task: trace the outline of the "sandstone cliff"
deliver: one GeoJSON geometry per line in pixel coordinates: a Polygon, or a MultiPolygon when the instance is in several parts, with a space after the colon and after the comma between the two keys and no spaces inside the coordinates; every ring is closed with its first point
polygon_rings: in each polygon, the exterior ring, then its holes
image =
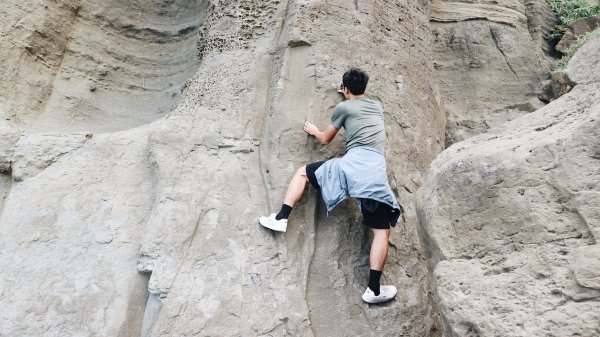
{"type": "Polygon", "coordinates": [[[2,3],[2,7],[13,19],[3,23],[3,62],[12,66],[2,74],[15,79],[2,87],[2,214],[0,225],[2,301],[0,335],[163,336],[285,336],[423,335],[440,333],[430,293],[428,271],[420,250],[412,198],[420,183],[420,176],[444,144],[445,119],[439,101],[430,50],[429,3],[277,1],[187,1],[128,3],[90,1],[82,2],[2,3]],[[405,220],[394,233],[385,279],[403,289],[394,303],[371,308],[360,301],[368,270],[368,235],[351,201],[327,218],[312,190],[293,214],[287,234],[277,235],[258,227],[257,218],[280,204],[288,178],[300,164],[341,154],[344,142],[343,135],[325,149],[301,131],[306,118],[324,126],[340,96],[334,91],[343,72],[354,64],[368,69],[373,79],[368,91],[385,106],[388,136],[387,152],[391,183],[406,208],[405,220]]]}
{"type": "Polygon", "coordinates": [[[201,0],[139,1],[10,0],[0,3],[0,118],[0,336],[442,336],[459,336],[516,334],[542,336],[562,321],[586,337],[597,330],[597,281],[593,227],[597,220],[597,143],[597,80],[586,61],[595,49],[587,49],[569,67],[569,76],[578,83],[573,92],[538,111],[537,86],[550,69],[547,41],[543,37],[553,19],[542,1],[439,1],[327,0],[235,1],[201,0]],[[289,177],[299,165],[343,154],[343,134],[325,148],[301,131],[305,119],[324,127],[340,98],[335,90],[344,71],[351,66],[364,67],[371,76],[368,93],[384,105],[387,137],[386,153],[390,182],[405,212],[393,235],[383,280],[400,288],[395,301],[381,306],[367,306],[359,298],[367,282],[369,234],[350,200],[328,216],[313,189],[293,212],[285,236],[259,228],[256,218],[279,207],[289,177]],[[445,146],[494,128],[491,132],[454,145],[432,162],[445,146]],[[416,194],[431,163],[431,168],[415,206],[416,194]],[[497,287],[493,303],[484,297],[497,287]],[[586,323],[566,321],[578,314],[586,323]]]}

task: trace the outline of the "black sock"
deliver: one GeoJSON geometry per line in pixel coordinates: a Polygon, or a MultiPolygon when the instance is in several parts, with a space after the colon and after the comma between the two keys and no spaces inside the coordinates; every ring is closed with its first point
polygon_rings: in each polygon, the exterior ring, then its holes
{"type": "Polygon", "coordinates": [[[369,282],[368,287],[372,290],[376,297],[380,294],[380,280],[382,273],[382,271],[378,271],[376,270],[370,269],[369,278],[369,282]]]}
{"type": "Polygon", "coordinates": [[[291,211],[292,211],[292,207],[286,204],[282,204],[281,210],[279,212],[276,216],[276,220],[286,219],[287,220],[291,211]]]}

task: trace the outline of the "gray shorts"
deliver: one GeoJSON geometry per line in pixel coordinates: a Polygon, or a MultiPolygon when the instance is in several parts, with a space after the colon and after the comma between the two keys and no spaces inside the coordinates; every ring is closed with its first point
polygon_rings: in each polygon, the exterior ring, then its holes
{"type": "MultiPolygon", "coordinates": [[[[394,211],[389,205],[370,199],[361,199],[359,201],[361,205],[361,210],[363,217],[363,222],[367,227],[377,229],[389,229],[393,216],[394,211]]],[[[315,173],[318,168],[327,161],[319,161],[306,165],[306,172],[308,180],[313,187],[320,189],[315,173]]]]}

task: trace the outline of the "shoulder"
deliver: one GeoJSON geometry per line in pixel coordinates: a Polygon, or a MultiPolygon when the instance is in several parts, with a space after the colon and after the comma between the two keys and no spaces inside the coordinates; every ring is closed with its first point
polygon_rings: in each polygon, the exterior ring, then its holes
{"type": "Polygon", "coordinates": [[[366,99],[365,102],[370,105],[375,107],[380,110],[381,113],[383,113],[383,105],[381,101],[369,98],[370,99],[366,99]]]}
{"type": "Polygon", "coordinates": [[[334,115],[336,115],[347,114],[349,110],[349,102],[351,101],[344,101],[337,104],[334,109],[334,115]]]}
{"type": "Polygon", "coordinates": [[[350,102],[352,102],[349,100],[345,100],[347,101],[343,101],[337,104],[335,107],[336,110],[346,110],[348,107],[350,102]]]}
{"type": "Polygon", "coordinates": [[[367,99],[363,100],[369,104],[375,105],[381,108],[383,107],[383,105],[381,101],[371,98],[365,98],[367,99]]]}

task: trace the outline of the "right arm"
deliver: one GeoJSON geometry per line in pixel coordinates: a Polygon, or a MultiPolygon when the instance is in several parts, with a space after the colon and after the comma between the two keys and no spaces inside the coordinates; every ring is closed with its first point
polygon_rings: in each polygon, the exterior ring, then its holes
{"type": "Polygon", "coordinates": [[[304,125],[304,131],[314,136],[321,144],[326,145],[330,143],[333,139],[339,130],[339,129],[330,124],[325,131],[321,132],[315,125],[307,121],[304,125]]]}
{"type": "Polygon", "coordinates": [[[316,126],[311,123],[307,121],[304,126],[304,131],[314,136],[320,142],[325,145],[330,143],[335,136],[339,130],[344,125],[347,115],[347,111],[344,103],[340,103],[335,107],[332,115],[331,122],[325,131],[321,132],[316,126]]]}

